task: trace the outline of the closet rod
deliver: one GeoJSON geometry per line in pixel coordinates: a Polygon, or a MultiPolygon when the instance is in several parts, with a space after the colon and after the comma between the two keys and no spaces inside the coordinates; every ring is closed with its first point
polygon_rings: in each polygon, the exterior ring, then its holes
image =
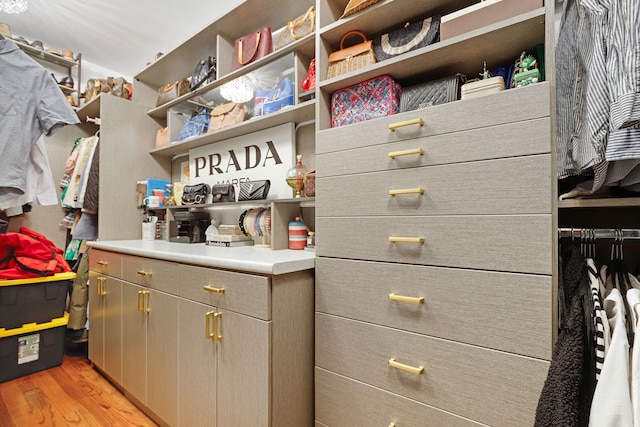
{"type": "Polygon", "coordinates": [[[591,238],[602,239],[614,239],[622,237],[624,239],[640,239],[640,229],[601,229],[579,228],[559,228],[558,230],[559,238],[563,238],[570,237],[578,239],[583,238],[587,239],[591,238]]]}

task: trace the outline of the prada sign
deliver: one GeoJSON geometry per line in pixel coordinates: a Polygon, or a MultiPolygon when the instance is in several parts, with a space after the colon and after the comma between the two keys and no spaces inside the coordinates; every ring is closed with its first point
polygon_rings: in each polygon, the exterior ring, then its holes
{"type": "Polygon", "coordinates": [[[223,183],[233,183],[236,187],[237,194],[239,182],[271,179],[271,184],[268,199],[286,199],[292,197],[292,191],[285,181],[286,172],[295,165],[295,128],[293,123],[288,123],[246,135],[189,150],[190,184],[205,183],[211,185],[223,183]]]}

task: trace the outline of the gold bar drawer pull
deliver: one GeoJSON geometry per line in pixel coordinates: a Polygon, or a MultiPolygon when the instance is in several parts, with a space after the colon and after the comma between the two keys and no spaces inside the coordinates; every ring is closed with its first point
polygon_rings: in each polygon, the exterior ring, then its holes
{"type": "Polygon", "coordinates": [[[410,188],[408,189],[400,189],[390,190],[389,189],[388,194],[392,196],[398,195],[417,194],[424,194],[424,189],[422,188],[410,188]]]}
{"type": "Polygon", "coordinates": [[[401,122],[393,123],[388,125],[389,130],[394,131],[399,128],[409,126],[416,125],[423,126],[425,121],[421,118],[417,118],[419,119],[414,119],[401,122]]]}
{"type": "Polygon", "coordinates": [[[388,299],[394,301],[404,302],[418,304],[424,304],[424,297],[413,297],[397,295],[393,293],[388,294],[388,299]]]}
{"type": "Polygon", "coordinates": [[[390,236],[389,238],[388,236],[388,241],[392,243],[412,243],[423,244],[425,239],[423,238],[425,237],[404,237],[390,236]]]}
{"type": "Polygon", "coordinates": [[[107,266],[109,264],[108,261],[106,261],[100,260],[102,261],[98,261],[97,264],[103,266],[107,266]]]}
{"type": "Polygon", "coordinates": [[[204,290],[215,293],[219,294],[223,294],[225,291],[225,289],[223,288],[216,288],[212,286],[207,285],[203,287],[204,290]]]}
{"type": "Polygon", "coordinates": [[[137,274],[140,275],[147,277],[151,277],[152,276],[152,272],[148,272],[143,270],[141,270],[137,271],[137,274]]]}
{"type": "Polygon", "coordinates": [[[416,149],[412,149],[401,151],[390,152],[388,155],[389,158],[394,159],[397,157],[403,156],[414,155],[424,155],[424,151],[421,147],[416,149]]]}
{"type": "Polygon", "coordinates": [[[424,372],[424,367],[420,366],[416,367],[408,365],[398,362],[393,358],[392,358],[388,360],[388,365],[391,367],[405,371],[411,373],[418,375],[422,375],[424,372]]]}

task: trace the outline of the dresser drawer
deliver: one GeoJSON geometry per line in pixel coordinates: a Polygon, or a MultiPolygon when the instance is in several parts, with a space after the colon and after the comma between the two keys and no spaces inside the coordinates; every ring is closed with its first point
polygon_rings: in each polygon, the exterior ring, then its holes
{"type": "Polygon", "coordinates": [[[320,257],[316,261],[316,311],[433,336],[538,358],[550,360],[552,348],[552,281],[550,276],[530,275],[371,262],[333,259],[320,257]]]}
{"type": "Polygon", "coordinates": [[[185,298],[255,317],[265,320],[271,320],[270,305],[270,279],[267,277],[194,266],[186,265],[180,265],[179,274],[179,295],[185,298]]]}
{"type": "Polygon", "coordinates": [[[542,274],[552,275],[553,252],[552,215],[539,215],[428,216],[385,217],[316,217],[316,229],[323,231],[316,236],[316,252],[317,256],[454,267],[542,274]],[[390,239],[405,237],[416,239],[424,238],[424,243],[391,243],[390,239]]]}
{"type": "Polygon", "coordinates": [[[127,255],[123,255],[123,279],[132,283],[158,290],[174,295],[178,295],[178,263],[171,262],[148,258],[127,255]]]}
{"type": "Polygon", "coordinates": [[[422,404],[395,394],[361,383],[322,369],[316,368],[315,373],[316,392],[315,397],[316,406],[315,410],[316,420],[324,425],[335,427],[374,426],[427,426],[470,427],[483,425],[428,405],[422,404]]]}
{"type": "Polygon", "coordinates": [[[440,339],[323,314],[316,314],[316,366],[370,385],[485,424],[509,427],[532,425],[538,400],[549,366],[548,362],[526,357],[440,339]],[[423,369],[423,373],[409,372],[400,367],[423,369]]]}
{"type": "Polygon", "coordinates": [[[550,117],[533,120],[426,137],[419,138],[316,155],[316,166],[320,177],[333,176],[446,164],[549,153],[551,149],[551,132],[550,117]]]}
{"type": "MultiPolygon", "coordinates": [[[[341,127],[319,131],[316,140],[316,154],[321,154],[351,149],[414,139],[428,136],[439,135],[479,128],[524,121],[550,116],[550,90],[549,83],[543,82],[538,84],[516,90],[509,90],[487,96],[444,104],[341,127]],[[414,120],[423,120],[423,125],[416,124],[400,127],[393,131],[388,126],[414,120]]],[[[520,133],[512,135],[513,144],[517,143],[520,133]]]]}
{"type": "Polygon", "coordinates": [[[551,160],[549,154],[532,156],[415,168],[401,170],[319,178],[317,180],[316,212],[317,216],[438,215],[489,214],[534,214],[551,212],[551,160]]]}
{"type": "Polygon", "coordinates": [[[118,253],[100,250],[100,249],[91,248],[89,251],[89,270],[94,271],[100,274],[118,278],[122,278],[122,255],[118,253]]]}

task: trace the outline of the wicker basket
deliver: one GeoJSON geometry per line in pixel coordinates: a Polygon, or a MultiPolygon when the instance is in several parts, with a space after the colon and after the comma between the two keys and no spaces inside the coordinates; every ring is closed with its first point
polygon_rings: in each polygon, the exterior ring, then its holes
{"type": "Polygon", "coordinates": [[[372,44],[372,40],[367,40],[366,36],[362,32],[353,30],[344,34],[340,43],[340,50],[330,54],[327,78],[332,78],[348,72],[354,71],[376,63],[376,58],[372,44]],[[353,35],[360,36],[364,42],[345,48],[344,46],[346,39],[353,35]]]}

